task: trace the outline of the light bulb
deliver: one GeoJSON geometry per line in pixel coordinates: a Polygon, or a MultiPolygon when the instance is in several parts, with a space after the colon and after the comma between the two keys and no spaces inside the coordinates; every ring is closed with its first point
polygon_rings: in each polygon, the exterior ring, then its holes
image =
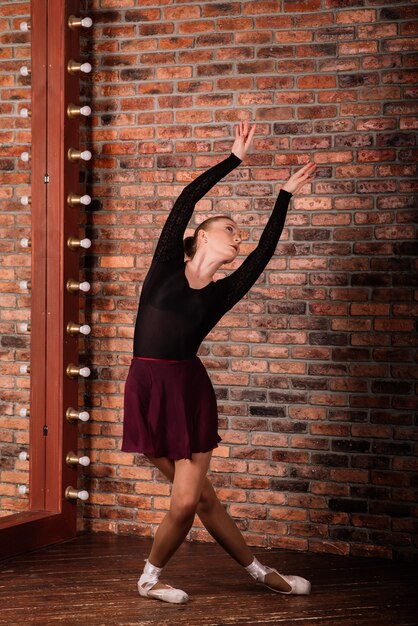
{"type": "Polygon", "coordinates": [[[21,374],[25,374],[29,373],[30,369],[30,365],[26,364],[20,366],[19,370],[21,374]]]}
{"type": "Polygon", "coordinates": [[[19,485],[18,488],[18,492],[20,495],[24,495],[28,494],[29,490],[29,489],[27,485],[19,485]]]}
{"type": "Polygon", "coordinates": [[[83,248],[87,249],[91,247],[92,243],[90,239],[86,238],[83,238],[80,242],[80,246],[83,248]]]}
{"type": "Polygon", "coordinates": [[[27,451],[21,451],[18,456],[18,459],[21,461],[25,461],[29,460],[29,455],[27,451]]]}
{"type": "Polygon", "coordinates": [[[87,367],[81,367],[79,371],[79,375],[85,378],[89,377],[91,372],[91,370],[87,367]]]}
{"type": "Polygon", "coordinates": [[[84,116],[90,116],[92,111],[90,107],[86,105],[80,107],[80,114],[84,116]]]}
{"type": "Polygon", "coordinates": [[[22,196],[20,200],[20,203],[25,206],[29,205],[31,202],[31,198],[32,197],[24,195],[26,196],[22,196]]]}
{"type": "Polygon", "coordinates": [[[85,73],[89,73],[92,71],[92,67],[90,63],[86,62],[86,63],[81,64],[80,69],[81,72],[85,73]]]}
{"type": "Polygon", "coordinates": [[[90,283],[86,281],[82,282],[81,282],[79,286],[80,291],[87,292],[90,290],[90,283]]]}
{"type": "Polygon", "coordinates": [[[25,21],[20,23],[20,30],[24,32],[29,32],[31,29],[30,23],[29,23],[25,21]]]}
{"type": "Polygon", "coordinates": [[[28,332],[30,329],[30,324],[28,323],[23,323],[19,324],[19,331],[22,332],[28,332]]]}
{"type": "Polygon", "coordinates": [[[29,118],[31,115],[31,113],[28,108],[22,108],[20,111],[20,116],[23,118],[29,118]]]}
{"type": "Polygon", "coordinates": [[[20,240],[20,244],[22,248],[26,248],[30,247],[31,244],[31,240],[28,238],[23,238],[20,240]]]}
{"type": "Polygon", "coordinates": [[[87,335],[91,333],[91,328],[89,325],[85,324],[85,325],[80,326],[79,332],[84,335],[87,335]]]}
{"type": "Polygon", "coordinates": [[[29,67],[25,66],[21,66],[19,70],[20,75],[26,77],[30,75],[31,73],[31,71],[29,67]]]}
{"type": "Polygon", "coordinates": [[[31,281],[23,280],[19,282],[19,286],[21,290],[26,290],[30,289],[31,285],[31,281]]]}
{"type": "Polygon", "coordinates": [[[22,161],[27,162],[28,162],[30,157],[29,152],[25,151],[21,153],[20,158],[22,161]]]}
{"type": "Polygon", "coordinates": [[[86,411],[81,411],[78,416],[78,419],[81,421],[85,422],[89,421],[90,417],[89,413],[86,411]]]}
{"type": "Polygon", "coordinates": [[[23,418],[28,417],[29,413],[29,409],[25,408],[21,408],[19,411],[19,416],[23,418]]]}

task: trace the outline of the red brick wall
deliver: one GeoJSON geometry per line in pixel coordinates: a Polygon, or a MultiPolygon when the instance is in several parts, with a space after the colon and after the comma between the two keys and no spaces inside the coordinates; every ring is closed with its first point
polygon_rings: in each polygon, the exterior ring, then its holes
{"type": "Polygon", "coordinates": [[[19,70],[21,66],[30,65],[30,36],[20,30],[20,23],[30,19],[30,3],[16,0],[0,3],[0,358],[1,362],[0,385],[0,516],[28,509],[28,496],[18,494],[18,485],[29,485],[29,463],[18,459],[19,452],[28,450],[29,438],[29,418],[19,416],[20,409],[29,408],[30,392],[30,379],[28,374],[20,375],[19,366],[29,363],[30,351],[30,334],[19,330],[20,323],[30,323],[30,293],[19,288],[19,281],[31,279],[31,259],[30,248],[21,248],[20,239],[31,237],[31,222],[30,207],[20,204],[20,197],[30,194],[30,165],[19,158],[21,153],[30,150],[30,120],[21,118],[19,114],[22,108],[30,108],[30,78],[21,76],[19,70]]]}
{"type": "MultiPolygon", "coordinates": [[[[418,370],[415,359],[417,305],[413,192],[416,185],[416,59],[414,55],[417,7],[403,2],[319,0],[200,2],[120,0],[97,0],[85,4],[94,20],[93,32],[86,35],[82,58],[95,64],[93,76],[85,82],[83,101],[91,102],[95,113],[85,135],[96,155],[86,185],[95,200],[85,213],[85,231],[94,244],[85,254],[82,275],[94,285],[85,301],[84,318],[93,328],[91,337],[81,343],[82,360],[94,369],[92,377],[81,387],[80,405],[91,410],[92,422],[81,427],[80,447],[93,459],[81,482],[92,493],[79,524],[85,528],[151,536],[169,505],[169,487],[142,458],[119,452],[122,424],[123,389],[131,357],[134,322],[140,291],[157,237],[175,197],[191,178],[229,153],[234,123],[243,118],[259,122],[251,158],[198,204],[196,220],[230,210],[243,229],[245,255],[253,249],[283,181],[295,168],[311,159],[318,163],[318,176],[312,187],[294,200],[275,256],[251,293],[221,321],[202,346],[201,355],[215,385],[219,401],[222,444],[215,452],[210,473],[221,497],[253,545],[357,555],[404,556],[415,551],[417,526],[415,393],[418,370]]],[[[189,535],[194,539],[208,539],[198,525],[189,535]]]]}

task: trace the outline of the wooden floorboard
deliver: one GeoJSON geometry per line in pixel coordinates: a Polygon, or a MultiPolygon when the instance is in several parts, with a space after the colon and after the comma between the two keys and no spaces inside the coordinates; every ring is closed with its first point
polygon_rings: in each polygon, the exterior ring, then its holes
{"type": "Polygon", "coordinates": [[[259,559],[280,571],[304,576],[312,581],[312,594],[306,597],[277,595],[257,584],[215,544],[185,543],[165,569],[164,580],[187,591],[191,601],[186,605],[172,605],[142,598],[137,594],[136,581],[150,547],[150,539],[100,534],[87,534],[76,539],[0,562],[0,625],[67,626],[349,626],[418,626],[418,580],[416,564],[318,554],[308,554],[278,550],[255,549],[259,559]]]}

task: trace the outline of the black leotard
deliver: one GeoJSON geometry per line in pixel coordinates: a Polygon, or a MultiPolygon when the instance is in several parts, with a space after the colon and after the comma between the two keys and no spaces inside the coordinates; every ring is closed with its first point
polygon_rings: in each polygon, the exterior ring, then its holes
{"type": "Polygon", "coordinates": [[[196,203],[218,182],[242,162],[232,153],[229,157],[200,175],[184,189],[176,201],[162,230],[151,265],[143,285],[135,327],[134,342],[134,356],[163,359],[189,359],[195,356],[202,341],[223,315],[243,297],[261,274],[274,252],[283,229],[291,193],[281,190],[276,201],[275,206],[256,248],[233,273],[200,289],[191,289],[185,275],[183,240],[184,232],[191,217],[196,203]]]}

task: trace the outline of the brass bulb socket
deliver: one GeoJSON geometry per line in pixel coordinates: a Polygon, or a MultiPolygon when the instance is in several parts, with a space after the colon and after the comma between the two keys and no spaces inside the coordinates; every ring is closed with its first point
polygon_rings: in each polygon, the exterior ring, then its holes
{"type": "Polygon", "coordinates": [[[82,24],[82,20],[83,18],[72,15],[71,14],[68,18],[68,27],[72,30],[76,30],[77,28],[81,28],[82,24]]]}
{"type": "Polygon", "coordinates": [[[81,107],[77,105],[70,103],[67,107],[67,116],[70,118],[75,118],[80,116],[81,107]]]}
{"type": "Polygon", "coordinates": [[[81,205],[81,196],[75,193],[71,192],[70,192],[67,197],[67,203],[69,206],[76,207],[81,205]]]}
{"type": "Polygon", "coordinates": [[[81,63],[73,60],[72,59],[68,61],[67,68],[68,73],[72,74],[76,74],[80,72],[81,72],[81,63]]]}
{"type": "Polygon", "coordinates": [[[80,248],[80,244],[81,240],[79,238],[71,236],[67,240],[67,247],[72,250],[76,250],[80,248]]]}
{"type": "Polygon", "coordinates": [[[67,197],[67,204],[70,206],[75,207],[88,206],[91,202],[91,198],[87,193],[82,196],[73,192],[70,192],[67,197]]]}
{"type": "Polygon", "coordinates": [[[73,423],[78,422],[79,418],[79,412],[73,408],[69,407],[66,412],[66,416],[65,414],[66,419],[69,423],[73,423]]]}
{"type": "Polygon", "coordinates": [[[67,157],[69,161],[74,162],[81,160],[81,156],[82,152],[81,150],[70,147],[67,153],[67,157]]]}
{"type": "Polygon", "coordinates": [[[71,486],[68,486],[65,491],[65,498],[68,500],[77,500],[78,498],[78,490],[75,488],[71,486]]]}
{"type": "Polygon", "coordinates": [[[69,451],[66,456],[66,461],[67,465],[71,466],[78,465],[79,461],[79,459],[77,455],[72,451],[69,451]]]}
{"type": "Polygon", "coordinates": [[[66,332],[71,336],[77,336],[80,332],[81,325],[71,321],[67,323],[66,332]]]}
{"type": "Polygon", "coordinates": [[[81,369],[79,366],[72,363],[68,364],[68,365],[66,369],[66,373],[67,375],[70,379],[74,379],[78,377],[81,369]]]}
{"type": "Polygon", "coordinates": [[[80,289],[80,282],[73,279],[68,279],[66,284],[66,288],[69,293],[77,293],[80,289]]]}

